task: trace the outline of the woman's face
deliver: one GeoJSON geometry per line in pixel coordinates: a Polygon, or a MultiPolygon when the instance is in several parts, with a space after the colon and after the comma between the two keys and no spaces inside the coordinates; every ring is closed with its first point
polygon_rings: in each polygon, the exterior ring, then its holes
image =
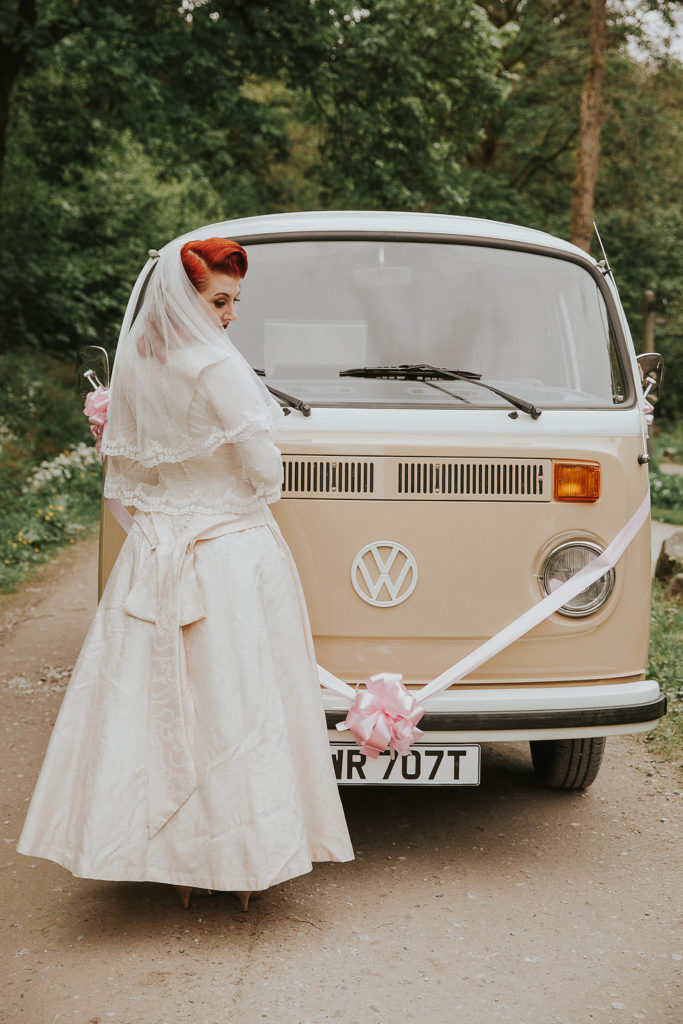
{"type": "Polygon", "coordinates": [[[206,286],[201,292],[202,297],[209,305],[225,330],[231,322],[237,320],[236,303],[239,299],[241,280],[239,276],[232,276],[219,272],[210,272],[206,286]]]}

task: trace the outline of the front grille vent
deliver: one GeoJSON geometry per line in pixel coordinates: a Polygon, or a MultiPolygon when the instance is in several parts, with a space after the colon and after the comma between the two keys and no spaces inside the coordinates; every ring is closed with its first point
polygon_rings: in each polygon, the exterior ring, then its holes
{"type": "Polygon", "coordinates": [[[448,462],[399,462],[397,469],[397,488],[399,495],[423,495],[488,498],[522,497],[539,498],[543,496],[545,480],[543,463],[497,460],[453,460],[448,462]]]}
{"type": "Polygon", "coordinates": [[[284,458],[282,496],[293,495],[373,495],[375,483],[374,463],[370,461],[315,459],[292,459],[284,458]]]}
{"type": "Polygon", "coordinates": [[[282,496],[286,498],[344,498],[348,500],[468,501],[548,502],[552,495],[552,462],[548,459],[525,459],[449,457],[441,458],[399,458],[391,456],[376,456],[369,458],[355,458],[351,456],[315,456],[284,454],[282,496]]]}

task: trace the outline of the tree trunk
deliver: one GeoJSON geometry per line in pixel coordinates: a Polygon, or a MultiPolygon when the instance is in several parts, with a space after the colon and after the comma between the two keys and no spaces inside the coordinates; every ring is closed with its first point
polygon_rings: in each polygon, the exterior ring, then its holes
{"type": "Polygon", "coordinates": [[[2,61],[3,54],[0,52],[0,61],[3,67],[0,71],[0,188],[2,184],[5,158],[6,154],[11,96],[12,90],[20,69],[20,64],[6,59],[2,61]]]}
{"type": "Polygon", "coordinates": [[[4,165],[6,153],[11,99],[13,88],[27,56],[28,46],[25,38],[36,25],[36,0],[17,0],[17,7],[10,17],[9,22],[14,31],[0,43],[0,186],[2,185],[4,165]]]}
{"type": "Polygon", "coordinates": [[[572,242],[589,252],[592,231],[595,190],[599,167],[602,112],[602,89],[606,57],[606,0],[590,0],[590,57],[580,104],[578,164],[576,176],[572,186],[571,219],[570,237],[572,242]]]}

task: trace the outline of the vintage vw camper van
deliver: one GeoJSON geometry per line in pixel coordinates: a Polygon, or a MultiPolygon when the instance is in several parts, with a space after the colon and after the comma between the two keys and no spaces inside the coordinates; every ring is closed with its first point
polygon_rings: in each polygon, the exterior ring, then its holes
{"type": "MultiPolygon", "coordinates": [[[[640,370],[610,268],[559,238],[506,223],[441,215],[322,211],[268,216],[213,224],[188,233],[187,239],[222,235],[239,241],[250,254],[240,314],[230,336],[288,411],[277,439],[283,455],[282,501],[271,507],[296,559],[308,605],[318,661],[323,669],[353,686],[375,673],[397,673],[413,695],[531,610],[621,537],[623,552],[598,579],[424,705],[423,736],[404,757],[366,757],[348,731],[335,728],[347,717],[348,701],[321,687],[337,778],[342,784],[477,784],[482,742],[529,741],[534,768],[546,785],[582,789],[596,778],[607,736],[649,730],[667,708],[657,682],[646,678],[650,593],[650,553],[646,432],[640,370]]],[[[101,544],[101,585],[105,581],[124,536],[105,508],[101,544]]],[[[125,325],[136,315],[154,260],[141,270],[128,306],[125,325]]]]}

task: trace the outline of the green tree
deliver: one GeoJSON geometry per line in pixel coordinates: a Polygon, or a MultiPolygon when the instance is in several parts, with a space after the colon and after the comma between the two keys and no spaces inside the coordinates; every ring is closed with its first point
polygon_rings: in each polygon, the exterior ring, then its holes
{"type": "Polygon", "coordinates": [[[18,86],[37,71],[66,58],[72,66],[80,66],[87,78],[87,90],[81,97],[87,110],[97,110],[108,125],[113,121],[117,127],[142,128],[158,143],[168,139],[176,157],[179,146],[210,147],[212,159],[216,159],[215,143],[220,141],[205,131],[206,123],[233,127],[227,141],[239,144],[242,129],[254,128],[247,114],[243,119],[238,100],[241,83],[251,74],[270,76],[291,73],[298,79],[311,73],[330,44],[334,16],[317,0],[138,0],[1,0],[0,27],[0,179],[18,86]]]}
{"type": "Polygon", "coordinates": [[[338,36],[327,60],[313,79],[312,88],[322,134],[320,177],[323,200],[327,206],[420,210],[454,210],[462,207],[465,199],[462,184],[461,165],[479,133],[489,107],[499,102],[505,86],[497,74],[500,40],[484,11],[472,0],[371,0],[364,8],[351,11],[338,20],[338,36]]]}
{"type": "Polygon", "coordinates": [[[329,51],[333,21],[327,8],[307,0],[273,0],[269,3],[223,0],[178,4],[169,0],[119,0],[115,3],[97,3],[93,0],[38,0],[37,5],[15,0],[1,40],[7,52],[16,53],[10,86],[4,90],[5,110],[10,109],[5,178],[0,196],[2,251],[13,255],[0,268],[0,347],[7,349],[23,344],[66,351],[92,339],[114,339],[126,292],[146,253],[196,223],[269,210],[282,204],[282,183],[273,172],[288,160],[291,107],[287,78],[299,81],[329,51]]]}
{"type": "Polygon", "coordinates": [[[680,190],[680,168],[683,164],[683,124],[679,115],[683,104],[683,65],[674,61],[651,65],[636,64],[624,56],[616,56],[608,66],[601,171],[596,194],[597,219],[617,280],[634,336],[636,348],[640,352],[642,325],[641,301],[644,289],[652,289],[658,297],[667,300],[666,323],[656,326],[655,347],[665,356],[665,382],[662,401],[657,411],[658,421],[671,421],[683,415],[683,207],[680,190]]]}
{"type": "MultiPolygon", "coordinates": [[[[611,3],[607,9],[606,57],[601,126],[601,154],[594,194],[595,215],[614,270],[638,349],[640,341],[642,292],[647,288],[668,299],[668,323],[657,328],[656,343],[666,357],[667,381],[658,417],[671,419],[680,414],[683,303],[683,248],[680,242],[683,212],[678,181],[683,154],[683,131],[680,117],[683,83],[683,67],[647,39],[642,15],[652,7],[667,17],[682,4],[645,2],[634,5],[611,3]],[[638,56],[634,56],[633,41],[639,44],[638,56]]],[[[569,238],[571,186],[576,177],[581,89],[589,58],[588,4],[556,0],[483,3],[505,39],[500,66],[511,87],[503,102],[489,112],[482,141],[473,148],[467,173],[471,213],[529,224],[569,238]]],[[[592,239],[593,254],[599,256],[596,238],[592,239]]]]}

